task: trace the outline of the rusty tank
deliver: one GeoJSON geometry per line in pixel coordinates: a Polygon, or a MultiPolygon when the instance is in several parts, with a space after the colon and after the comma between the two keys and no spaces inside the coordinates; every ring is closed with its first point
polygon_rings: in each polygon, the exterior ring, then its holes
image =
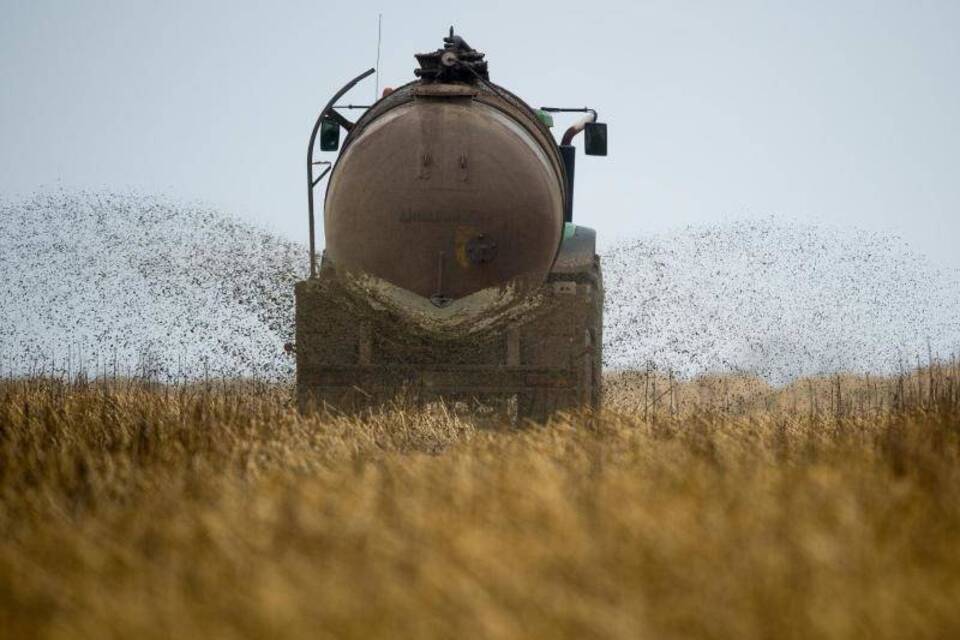
{"type": "Polygon", "coordinates": [[[418,402],[434,399],[509,407],[517,419],[545,420],[554,411],[599,406],[603,289],[593,230],[573,224],[574,137],[583,130],[587,154],[606,155],[606,128],[591,109],[532,108],[512,93],[490,81],[485,56],[451,31],[440,50],[417,55],[416,80],[385,94],[371,106],[337,105],[345,93],[374,70],[366,71],[342,88],[320,113],[310,137],[307,162],[311,275],[296,285],[297,394],[301,410],[357,411],[391,401],[401,394],[418,402]],[[323,178],[329,177],[324,202],[324,249],[318,261],[315,248],[314,190],[323,178]],[[582,112],[585,116],[568,128],[559,145],[552,135],[553,113],[582,112]],[[340,151],[336,160],[317,160],[317,141],[321,152],[340,151]],[[354,123],[341,113],[352,108],[365,109],[354,123]]]}

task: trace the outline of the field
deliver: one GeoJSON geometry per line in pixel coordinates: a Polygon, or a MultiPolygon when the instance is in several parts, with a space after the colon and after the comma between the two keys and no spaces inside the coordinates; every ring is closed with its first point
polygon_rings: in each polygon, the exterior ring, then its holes
{"type": "Polygon", "coordinates": [[[292,406],[290,388],[245,382],[166,386],[146,381],[59,382],[47,379],[0,381],[0,636],[12,638],[275,638],[477,637],[615,638],[960,638],[960,368],[953,363],[891,378],[808,378],[776,390],[754,379],[727,376],[683,382],[643,373],[609,374],[603,414],[562,416],[546,426],[507,427],[457,414],[451,407],[398,407],[359,419],[299,415],[292,406]]]}

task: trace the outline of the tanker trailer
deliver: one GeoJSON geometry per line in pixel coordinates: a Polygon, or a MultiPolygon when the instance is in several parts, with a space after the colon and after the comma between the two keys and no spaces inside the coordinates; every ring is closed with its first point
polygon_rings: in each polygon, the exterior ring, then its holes
{"type": "Polygon", "coordinates": [[[518,419],[544,420],[554,411],[598,406],[600,400],[603,286],[594,230],[573,223],[574,137],[583,130],[585,151],[591,155],[606,155],[606,128],[591,109],[534,108],[490,80],[485,56],[451,31],[440,50],[417,55],[416,80],[391,91],[369,106],[339,105],[338,100],[374,69],[352,79],[322,110],[309,139],[307,166],[310,242],[310,277],[296,284],[296,380],[299,408],[354,412],[392,400],[399,394],[422,401],[440,399],[512,406],[518,419]],[[314,189],[328,175],[324,207],[325,248],[318,261],[315,246],[314,189]],[[581,111],[585,116],[567,130],[558,146],[551,132],[552,112],[581,111]],[[334,162],[315,159],[317,142],[322,152],[340,151],[334,162]],[[341,113],[350,108],[366,109],[354,123],[341,113]]]}

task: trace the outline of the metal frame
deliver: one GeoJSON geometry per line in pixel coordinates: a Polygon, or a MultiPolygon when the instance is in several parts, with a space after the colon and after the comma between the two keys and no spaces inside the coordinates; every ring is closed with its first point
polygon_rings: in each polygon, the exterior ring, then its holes
{"type": "Polygon", "coordinates": [[[358,83],[375,72],[376,68],[371,68],[354,78],[340,89],[328,102],[317,118],[310,135],[307,154],[307,175],[310,259],[310,278],[316,277],[317,273],[316,264],[314,194],[314,187],[332,170],[332,161],[314,161],[314,148],[317,135],[323,121],[329,117],[337,121],[342,126],[344,122],[349,122],[338,113],[333,110],[335,103],[358,83]],[[314,167],[318,165],[325,165],[324,170],[314,179],[314,167]]]}

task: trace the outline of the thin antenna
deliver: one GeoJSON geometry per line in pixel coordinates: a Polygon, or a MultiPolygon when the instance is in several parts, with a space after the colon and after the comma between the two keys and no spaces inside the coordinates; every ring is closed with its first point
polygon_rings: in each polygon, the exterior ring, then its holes
{"type": "Polygon", "coordinates": [[[382,28],[382,12],[378,16],[378,37],[377,48],[376,65],[375,90],[373,98],[373,101],[376,102],[379,96],[379,72],[381,48],[382,28]]]}

